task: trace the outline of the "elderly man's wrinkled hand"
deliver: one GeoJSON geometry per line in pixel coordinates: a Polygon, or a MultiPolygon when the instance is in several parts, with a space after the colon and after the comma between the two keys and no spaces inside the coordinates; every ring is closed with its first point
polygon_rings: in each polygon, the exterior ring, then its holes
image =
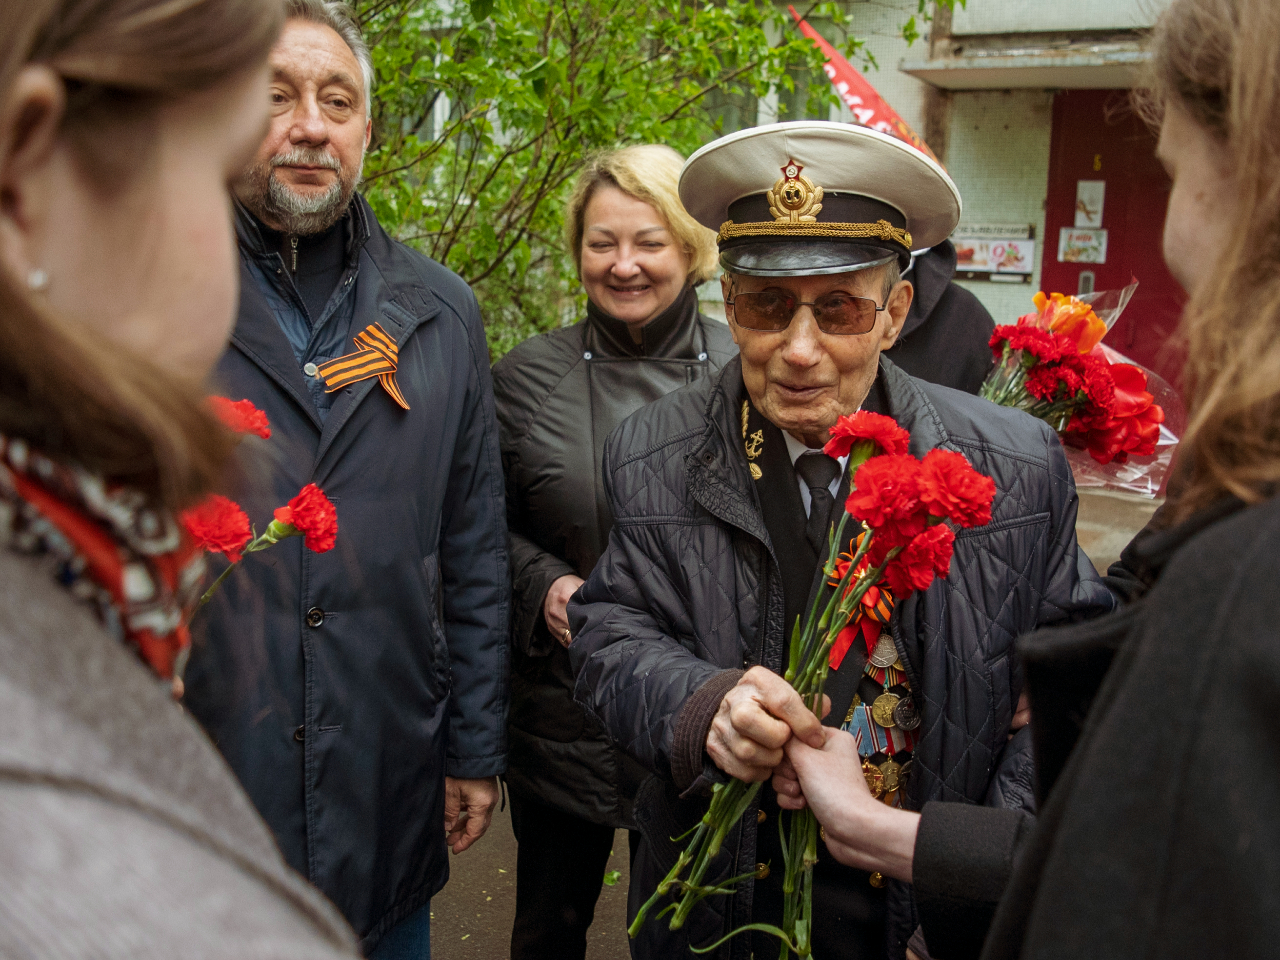
{"type": "MultiPolygon", "coordinates": [[[[790,685],[775,673],[758,666],[750,669],[722,700],[707,736],[706,749],[713,762],[727,774],[747,782],[767,780],[783,758],[783,746],[794,736],[820,749],[824,741],[821,724],[790,685]]],[[[824,697],[824,716],[829,707],[829,699],[824,697]]]]}

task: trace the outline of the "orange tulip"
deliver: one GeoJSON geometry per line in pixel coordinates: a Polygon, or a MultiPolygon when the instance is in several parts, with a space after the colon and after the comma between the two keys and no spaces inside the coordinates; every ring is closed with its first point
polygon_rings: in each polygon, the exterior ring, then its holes
{"type": "Polygon", "coordinates": [[[1042,292],[1038,292],[1033,299],[1043,321],[1051,332],[1062,334],[1075,342],[1079,353],[1088,353],[1098,344],[1107,332],[1107,327],[1090,306],[1075,297],[1056,293],[1047,296],[1042,292]]]}

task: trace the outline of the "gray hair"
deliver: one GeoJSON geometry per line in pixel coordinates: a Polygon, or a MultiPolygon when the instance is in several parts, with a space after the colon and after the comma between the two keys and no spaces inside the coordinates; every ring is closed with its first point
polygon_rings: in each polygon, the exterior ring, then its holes
{"type": "Polygon", "coordinates": [[[287,0],[287,16],[291,19],[300,19],[328,27],[338,34],[348,46],[359,63],[363,75],[366,116],[370,116],[372,112],[373,65],[370,52],[355,18],[354,12],[348,4],[337,0],[287,0]]]}
{"type": "Polygon", "coordinates": [[[882,299],[886,302],[894,287],[902,280],[902,273],[899,261],[896,257],[891,260],[882,268],[883,272],[882,283],[882,299]]]}

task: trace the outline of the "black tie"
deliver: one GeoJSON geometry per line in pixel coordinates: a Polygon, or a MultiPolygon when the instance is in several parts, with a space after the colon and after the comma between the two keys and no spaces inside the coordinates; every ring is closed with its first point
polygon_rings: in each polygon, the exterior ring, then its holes
{"type": "Polygon", "coordinates": [[[836,459],[824,453],[805,453],[796,460],[795,468],[810,492],[811,502],[806,528],[806,537],[821,560],[826,560],[828,529],[834,499],[829,489],[831,483],[841,475],[841,466],[836,459]]]}

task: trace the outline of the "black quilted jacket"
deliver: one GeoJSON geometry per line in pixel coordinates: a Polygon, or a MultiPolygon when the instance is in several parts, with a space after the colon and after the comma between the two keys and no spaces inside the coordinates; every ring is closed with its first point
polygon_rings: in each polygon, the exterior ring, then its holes
{"type": "MultiPolygon", "coordinates": [[[[605,446],[604,479],[614,522],[607,551],[569,607],[577,697],[597,715],[616,742],[653,773],[636,798],[635,816],[644,837],[631,873],[631,911],[647,897],[678,854],[676,838],[706,811],[705,787],[715,770],[691,771],[690,746],[698,752],[710,718],[705,706],[750,663],[780,669],[784,647],[782,582],[742,447],[740,406],[744,392],[737,358],[719,376],[673,393],[624,421],[605,446]]],[[[950,576],[897,605],[892,630],[924,715],[907,802],[914,808],[934,799],[1030,808],[1032,793],[1029,742],[1022,736],[1008,742],[1009,723],[1022,685],[1013,654],[1014,639],[1041,624],[1098,615],[1115,604],[1074,538],[1077,502],[1072,476],[1056,436],[1042,422],[1022,413],[909,377],[882,356],[880,372],[890,415],[911,434],[910,452],[919,457],[936,446],[961,452],[998,485],[991,525],[958,533],[950,576]]],[[[753,886],[748,881],[733,897],[708,899],[676,934],[652,920],[633,947],[636,957],[681,956],[688,945],[708,945],[725,930],[751,921],[753,886]]],[[[750,871],[756,863],[756,815],[750,810],[727,842],[718,873],[725,877],[750,871]]],[[[900,958],[917,923],[908,885],[897,885],[889,896],[889,954],[900,958]]],[[[719,956],[748,957],[751,939],[738,936],[719,956]]]]}

